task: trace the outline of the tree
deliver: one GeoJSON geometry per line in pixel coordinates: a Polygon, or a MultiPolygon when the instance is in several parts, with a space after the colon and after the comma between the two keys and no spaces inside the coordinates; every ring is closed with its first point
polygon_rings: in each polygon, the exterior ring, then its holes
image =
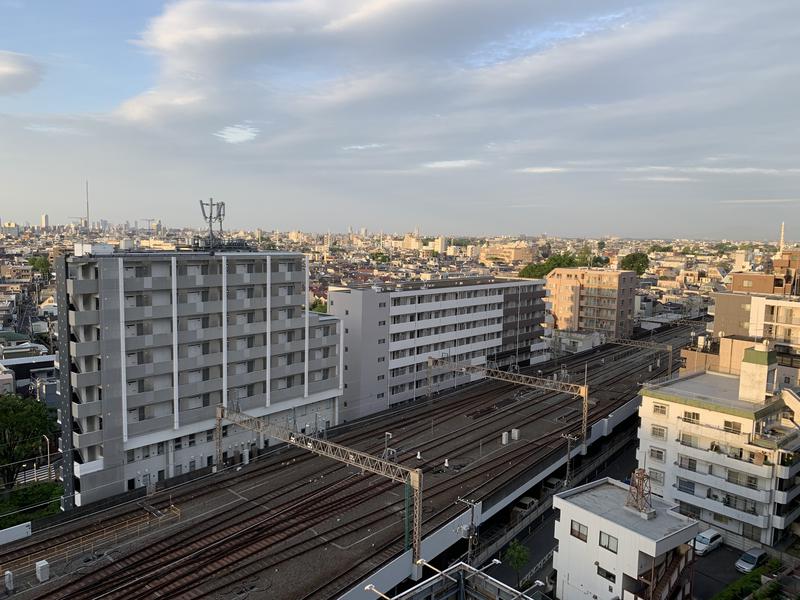
{"type": "Polygon", "coordinates": [[[598,251],[602,251],[605,249],[606,245],[606,244],[605,240],[601,240],[597,242],[597,249],[598,251]]]}
{"type": "Polygon", "coordinates": [[[523,268],[519,274],[520,277],[529,278],[543,278],[551,271],[556,268],[567,267],[572,267],[576,266],[576,261],[574,255],[568,253],[556,254],[551,256],[545,261],[541,263],[532,263],[523,268]]]}
{"type": "Polygon", "coordinates": [[[575,261],[577,266],[584,267],[588,265],[593,257],[591,249],[588,245],[584,245],[579,251],[575,257],[575,261]]]}
{"type": "Polygon", "coordinates": [[[620,264],[620,268],[624,270],[631,270],[636,272],[640,276],[645,273],[649,265],[649,260],[647,254],[639,252],[625,255],[620,264]]]}
{"type": "Polygon", "coordinates": [[[370,259],[374,262],[378,264],[384,264],[389,262],[389,257],[385,253],[380,251],[370,253],[370,259]]]}
{"type": "Polygon", "coordinates": [[[610,261],[609,257],[594,256],[592,260],[592,267],[604,267],[608,265],[610,261]]]}
{"type": "Polygon", "coordinates": [[[664,245],[654,244],[650,246],[648,253],[665,252],[673,252],[673,247],[669,245],[664,245]]]}
{"type": "Polygon", "coordinates": [[[312,303],[310,307],[311,311],[324,314],[327,313],[327,303],[320,298],[315,298],[312,303]]]}
{"type": "Polygon", "coordinates": [[[17,476],[22,469],[25,461],[39,455],[42,445],[44,435],[50,435],[54,430],[54,423],[45,405],[33,399],[23,398],[14,394],[0,395],[0,472],[6,492],[10,491],[14,486],[17,476]]]}
{"type": "Polygon", "coordinates": [[[520,584],[520,575],[522,570],[528,562],[529,558],[529,552],[528,548],[517,540],[515,538],[508,546],[503,557],[503,561],[515,572],[517,581],[517,588],[520,584]]]}
{"type": "Polygon", "coordinates": [[[50,278],[51,268],[48,257],[43,255],[38,255],[28,258],[28,264],[33,267],[34,271],[39,273],[43,278],[48,279],[50,278]]]}

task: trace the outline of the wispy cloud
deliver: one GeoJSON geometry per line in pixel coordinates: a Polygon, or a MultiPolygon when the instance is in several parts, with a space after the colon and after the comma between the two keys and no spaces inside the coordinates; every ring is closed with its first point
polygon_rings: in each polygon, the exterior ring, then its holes
{"type": "Polygon", "coordinates": [[[31,123],[25,127],[26,130],[38,133],[54,135],[87,135],[84,131],[76,128],[67,126],[49,125],[37,123],[31,123]]]}
{"type": "Polygon", "coordinates": [[[213,134],[224,141],[231,144],[236,144],[254,140],[260,132],[258,128],[245,124],[235,124],[237,125],[228,126],[213,134]]]}
{"type": "Polygon", "coordinates": [[[724,200],[719,201],[719,204],[748,205],[758,205],[781,204],[793,204],[800,203],[800,198],[762,198],[760,199],[746,199],[724,200]]]}
{"type": "Polygon", "coordinates": [[[374,149],[379,149],[385,147],[385,144],[377,143],[368,143],[370,144],[352,145],[342,146],[341,149],[345,151],[360,151],[374,149]]]}
{"type": "Polygon", "coordinates": [[[517,172],[521,173],[536,174],[547,174],[562,173],[571,170],[563,167],[558,167],[543,166],[539,167],[530,167],[518,169],[517,172]]]}
{"type": "Polygon", "coordinates": [[[28,55],[5,51],[0,51],[0,95],[25,92],[36,86],[42,78],[43,68],[41,64],[28,55]]]}
{"type": "Polygon", "coordinates": [[[620,181],[637,182],[651,182],[674,183],[679,183],[697,181],[694,178],[678,176],[647,176],[643,177],[623,178],[620,181]]]}
{"type": "Polygon", "coordinates": [[[514,204],[508,205],[508,208],[517,209],[540,208],[548,208],[553,205],[538,203],[524,203],[522,204],[514,204]]]}
{"type": "Polygon", "coordinates": [[[715,167],[693,166],[678,166],[652,165],[651,166],[631,167],[624,169],[628,172],[671,172],[684,173],[707,174],[724,174],[737,175],[741,174],[774,175],[796,174],[800,173],[800,168],[782,168],[743,166],[735,167],[715,167]]]}
{"type": "Polygon", "coordinates": [[[464,169],[478,167],[484,164],[482,160],[468,159],[463,159],[461,160],[455,160],[437,161],[425,163],[422,166],[427,169],[464,169]]]}

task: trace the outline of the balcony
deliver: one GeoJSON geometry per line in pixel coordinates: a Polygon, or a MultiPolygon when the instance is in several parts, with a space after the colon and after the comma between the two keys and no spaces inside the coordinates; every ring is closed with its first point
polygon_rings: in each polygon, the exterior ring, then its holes
{"type": "Polygon", "coordinates": [[[67,279],[67,292],[70,296],[84,294],[98,294],[98,279],[67,279]]]}
{"type": "Polygon", "coordinates": [[[69,322],[70,326],[75,327],[89,325],[99,325],[99,310],[83,310],[79,311],[73,310],[69,310],[69,322]]]}
{"type": "Polygon", "coordinates": [[[75,418],[82,419],[93,416],[102,415],[102,402],[98,401],[93,402],[80,403],[72,402],[72,414],[75,418]]]}
{"type": "Polygon", "coordinates": [[[96,445],[101,444],[103,440],[103,430],[97,430],[92,432],[82,433],[73,432],[73,446],[78,449],[87,448],[96,445]]]}
{"type": "Polygon", "coordinates": [[[775,490],[774,495],[774,500],[781,504],[788,504],[800,495],[800,484],[795,484],[793,487],[786,491],[775,490]]]}
{"type": "Polygon", "coordinates": [[[769,503],[771,499],[771,490],[765,489],[755,489],[748,486],[729,481],[728,479],[699,471],[692,470],[682,466],[677,462],[675,462],[676,472],[682,477],[713,488],[741,496],[750,500],[763,503],[769,503]]]}
{"type": "Polygon", "coordinates": [[[781,529],[785,529],[797,520],[800,515],[800,502],[789,514],[783,516],[773,515],[772,519],[772,523],[774,527],[781,529]]]}
{"type": "Polygon", "coordinates": [[[70,374],[70,380],[72,387],[77,388],[100,385],[100,371],[92,371],[83,373],[79,373],[72,371],[70,374]]]}
{"type": "Polygon", "coordinates": [[[103,470],[104,466],[104,459],[101,458],[96,460],[81,464],[82,463],[74,462],[74,476],[80,477],[103,470]]]}
{"type": "Polygon", "coordinates": [[[733,457],[718,451],[709,449],[697,448],[681,443],[678,449],[680,453],[692,458],[726,467],[752,475],[767,478],[772,478],[773,474],[773,467],[769,464],[758,465],[742,459],[733,457]]]}
{"type": "Polygon", "coordinates": [[[768,527],[770,522],[770,515],[762,515],[754,514],[726,506],[724,502],[708,498],[697,496],[674,488],[672,491],[673,500],[686,502],[718,514],[762,528],[768,527]]]}
{"type": "Polygon", "coordinates": [[[683,433],[709,438],[715,442],[727,445],[742,446],[750,442],[750,435],[746,432],[738,432],[728,429],[711,425],[703,424],[678,416],[679,428],[678,438],[683,433]]]}
{"type": "Polygon", "coordinates": [[[94,341],[76,342],[70,341],[70,355],[74,357],[81,357],[98,355],[100,353],[99,348],[99,341],[94,341]]]}

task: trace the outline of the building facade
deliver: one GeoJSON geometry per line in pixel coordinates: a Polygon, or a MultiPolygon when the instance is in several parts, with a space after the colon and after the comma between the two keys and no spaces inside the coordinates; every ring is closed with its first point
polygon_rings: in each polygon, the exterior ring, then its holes
{"type": "Polygon", "coordinates": [[[571,331],[597,331],[611,338],[629,338],[633,332],[633,314],[635,306],[635,295],[638,279],[635,272],[593,268],[556,268],[547,275],[547,294],[553,329],[571,331]]]}
{"type": "MultiPolygon", "coordinates": [[[[59,417],[63,430],[65,504],[78,506],[214,464],[215,458],[214,431],[216,405],[229,406],[298,430],[320,430],[337,423],[335,398],[342,392],[339,320],[305,311],[309,269],[303,254],[285,253],[229,252],[113,253],[107,248],[78,247],[75,256],[58,260],[56,272],[59,310],[59,417]]],[[[269,441],[233,427],[225,427],[223,459],[245,460],[269,441]]]]}
{"type": "Polygon", "coordinates": [[[556,597],[560,600],[584,600],[588,598],[616,598],[624,600],[658,600],[691,598],[691,567],[693,552],[690,543],[698,532],[698,522],[677,512],[674,505],[657,498],[647,498],[645,505],[631,505],[631,488],[617,480],[606,478],[562,492],[553,497],[553,506],[556,511],[555,534],[558,545],[553,557],[553,566],[557,572],[556,597]]]}
{"type": "MultiPolygon", "coordinates": [[[[415,282],[369,286],[331,287],[328,292],[328,311],[342,320],[344,329],[344,393],[340,400],[340,416],[342,420],[351,420],[428,394],[428,357],[449,356],[452,360],[483,364],[505,369],[543,359],[544,346],[540,341],[544,309],[543,280],[484,278],[415,282]]],[[[435,372],[432,377],[435,393],[475,380],[476,375],[435,372]]]]}
{"type": "Polygon", "coordinates": [[[792,389],[781,387],[777,380],[777,360],[775,352],[760,344],[744,350],[738,376],[726,373],[704,372],[643,388],[640,412],[638,464],[650,474],[653,492],[679,505],[682,513],[693,517],[722,532],[728,543],[743,548],[759,543],[771,546],[784,538],[800,514],[800,485],[795,481],[800,469],[800,431],[793,420],[800,408],[800,399],[792,389]]]}

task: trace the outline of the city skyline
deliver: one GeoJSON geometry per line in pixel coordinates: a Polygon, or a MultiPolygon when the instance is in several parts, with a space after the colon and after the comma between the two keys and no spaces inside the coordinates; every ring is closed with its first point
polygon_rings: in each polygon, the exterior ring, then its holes
{"type": "Polygon", "coordinates": [[[92,2],[72,7],[0,2],[0,165],[2,218],[36,223],[45,211],[54,225],[84,211],[84,180],[90,179],[93,217],[118,222],[159,216],[167,224],[196,225],[186,211],[208,195],[229,203],[228,227],[345,231],[353,219],[372,230],[454,231],[468,234],[540,232],[557,235],[644,237],[774,238],[775,223],[800,219],[800,167],[796,157],[797,49],[797,7],[792,3],[567,3],[504,2],[502,9],[479,1],[410,3],[384,1],[323,3],[300,0],[288,3],[232,2],[143,2],[120,9],[92,2]],[[619,217],[636,211],[649,218],[626,222],[619,217]]]}

